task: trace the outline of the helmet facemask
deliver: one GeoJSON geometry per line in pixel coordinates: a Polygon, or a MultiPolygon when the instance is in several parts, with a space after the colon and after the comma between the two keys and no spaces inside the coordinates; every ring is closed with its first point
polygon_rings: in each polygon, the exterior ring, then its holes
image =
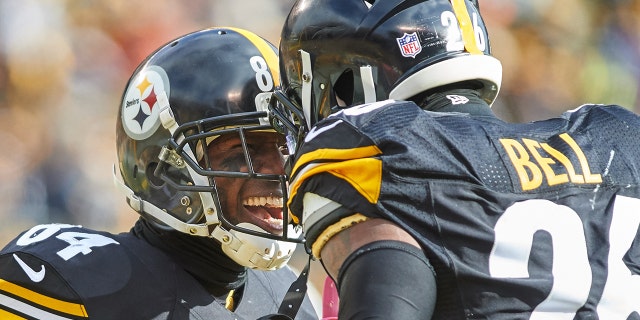
{"type": "MultiPolygon", "coordinates": [[[[177,190],[198,193],[203,192],[210,193],[213,197],[214,210],[217,218],[222,227],[229,230],[233,229],[250,234],[276,240],[288,239],[297,242],[299,235],[291,236],[290,223],[287,218],[287,208],[282,206],[282,198],[286,198],[286,178],[283,173],[262,172],[254,166],[254,157],[256,152],[246,137],[269,134],[276,135],[271,125],[256,122],[266,117],[266,112],[234,114],[190,122],[179,126],[174,133],[167,146],[160,155],[161,160],[155,171],[155,175],[177,190]],[[251,202],[262,201],[267,208],[274,207],[273,211],[282,210],[282,214],[274,213],[272,219],[282,219],[282,234],[259,232],[253,228],[249,229],[238,226],[240,222],[235,214],[231,214],[232,209],[223,207],[235,206],[235,203],[226,203],[221,197],[221,191],[225,189],[224,183],[219,183],[220,180],[232,181],[231,179],[244,181],[251,180],[259,180],[264,185],[278,184],[278,192],[274,192],[274,196],[266,199],[254,199],[244,200],[251,202]],[[213,154],[208,150],[210,146],[224,139],[232,139],[237,137],[234,141],[239,141],[238,148],[242,148],[242,155],[234,157],[235,162],[233,166],[225,169],[219,168],[213,164],[229,156],[228,154],[213,154]],[[186,184],[176,180],[169,174],[170,170],[179,165],[191,167],[192,175],[199,175],[201,181],[207,181],[207,184],[198,184],[191,181],[186,184]]],[[[287,154],[284,137],[280,137],[277,147],[283,155],[287,154]]],[[[205,216],[215,214],[210,210],[203,213],[199,221],[212,220],[205,216]]]]}
{"type": "Polygon", "coordinates": [[[349,63],[342,63],[338,60],[324,61],[312,61],[313,57],[303,50],[299,50],[300,63],[296,63],[299,73],[289,72],[291,77],[288,81],[287,86],[275,91],[274,96],[269,106],[270,110],[270,120],[275,129],[287,135],[289,141],[295,142],[289,148],[295,152],[296,148],[302,141],[312,125],[338,111],[356,104],[371,103],[386,98],[380,94],[387,91],[388,84],[385,73],[359,57],[349,63]],[[320,69],[312,67],[318,63],[324,67],[320,69]],[[378,90],[376,86],[383,86],[378,90]]]}
{"type": "Polygon", "coordinates": [[[285,205],[287,199],[286,178],[283,172],[263,171],[260,156],[262,150],[254,151],[252,144],[261,144],[263,136],[270,135],[269,142],[264,148],[269,148],[280,157],[281,161],[275,161],[271,168],[277,167],[281,170],[287,150],[284,137],[276,133],[270,125],[263,124],[267,115],[266,111],[220,116],[186,123],[175,128],[172,135],[158,155],[158,162],[151,162],[147,170],[147,178],[155,193],[164,193],[166,197],[156,197],[156,199],[179,199],[179,205],[160,204],[173,210],[161,210],[154,204],[143,201],[130,190],[129,200],[131,206],[161,229],[176,230],[195,236],[212,237],[221,243],[223,251],[236,262],[242,265],[263,270],[273,270],[284,266],[296,249],[296,244],[303,242],[301,227],[292,223],[285,205]],[[271,190],[269,195],[261,194],[243,200],[239,197],[244,193],[226,190],[230,184],[250,185],[254,185],[253,189],[271,190]],[[229,157],[228,153],[211,151],[210,147],[224,140],[235,141],[236,156],[229,157]],[[219,163],[234,163],[229,168],[221,169],[219,163]],[[276,146],[274,136],[278,137],[276,146]],[[255,214],[257,218],[250,218],[255,214]]]}

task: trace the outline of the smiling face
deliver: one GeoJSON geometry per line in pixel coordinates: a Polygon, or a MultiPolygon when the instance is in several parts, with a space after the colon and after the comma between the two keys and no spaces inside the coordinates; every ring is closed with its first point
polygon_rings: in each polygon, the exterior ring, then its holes
{"type": "MultiPolygon", "coordinates": [[[[234,224],[245,222],[253,224],[272,234],[282,234],[283,228],[283,189],[279,181],[239,178],[215,177],[217,187],[223,214],[226,219],[234,224]]],[[[246,136],[247,147],[255,173],[280,175],[284,175],[284,157],[281,151],[283,143],[283,137],[279,134],[267,132],[248,132],[246,136]]],[[[210,143],[207,149],[212,169],[222,171],[249,172],[241,140],[237,134],[227,134],[217,138],[210,143]]]]}

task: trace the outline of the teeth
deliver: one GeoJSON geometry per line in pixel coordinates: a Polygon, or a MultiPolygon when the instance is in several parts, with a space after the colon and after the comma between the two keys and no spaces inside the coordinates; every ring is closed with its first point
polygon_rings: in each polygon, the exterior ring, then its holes
{"type": "Polygon", "coordinates": [[[282,207],[283,203],[283,199],[280,197],[273,197],[269,196],[271,197],[250,197],[246,199],[243,201],[243,205],[248,206],[259,206],[278,207],[282,207]]]}

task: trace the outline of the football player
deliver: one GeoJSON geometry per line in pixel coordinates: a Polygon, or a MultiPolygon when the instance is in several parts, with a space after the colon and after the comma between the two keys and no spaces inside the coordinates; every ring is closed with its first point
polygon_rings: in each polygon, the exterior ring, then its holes
{"type": "MultiPolygon", "coordinates": [[[[282,203],[286,190],[283,166],[287,148],[282,134],[276,133],[269,124],[266,111],[272,90],[280,84],[276,47],[252,32],[235,28],[210,28],[182,36],[161,47],[146,58],[133,73],[123,93],[116,125],[118,169],[113,175],[128,203],[141,217],[129,232],[114,234],[66,224],[37,225],[19,235],[0,252],[0,319],[254,319],[276,312],[288,289],[297,276],[286,265],[300,239],[300,228],[289,222],[282,203]]],[[[318,319],[315,311],[307,297],[302,304],[297,319],[318,319]]]]}
{"type": "Polygon", "coordinates": [[[272,105],[275,124],[298,143],[290,167],[289,207],[296,221],[303,224],[308,246],[337,283],[340,298],[339,319],[638,319],[640,310],[640,116],[616,105],[583,105],[556,118],[525,124],[505,123],[490,110],[501,86],[502,64],[491,55],[489,38],[476,0],[385,1],[363,0],[298,0],[283,26],[280,48],[281,91],[274,92],[280,103],[272,105]]]}

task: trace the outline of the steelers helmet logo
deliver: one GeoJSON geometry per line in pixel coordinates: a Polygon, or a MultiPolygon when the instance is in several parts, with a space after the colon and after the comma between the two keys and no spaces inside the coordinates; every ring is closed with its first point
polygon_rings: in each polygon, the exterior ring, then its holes
{"type": "Polygon", "coordinates": [[[127,135],[134,139],[139,140],[145,139],[151,136],[160,126],[160,121],[159,117],[160,107],[158,103],[158,95],[164,92],[169,98],[169,82],[165,71],[161,68],[157,66],[149,66],[139,73],[130,83],[126,91],[122,106],[122,120],[123,126],[127,135]]]}

